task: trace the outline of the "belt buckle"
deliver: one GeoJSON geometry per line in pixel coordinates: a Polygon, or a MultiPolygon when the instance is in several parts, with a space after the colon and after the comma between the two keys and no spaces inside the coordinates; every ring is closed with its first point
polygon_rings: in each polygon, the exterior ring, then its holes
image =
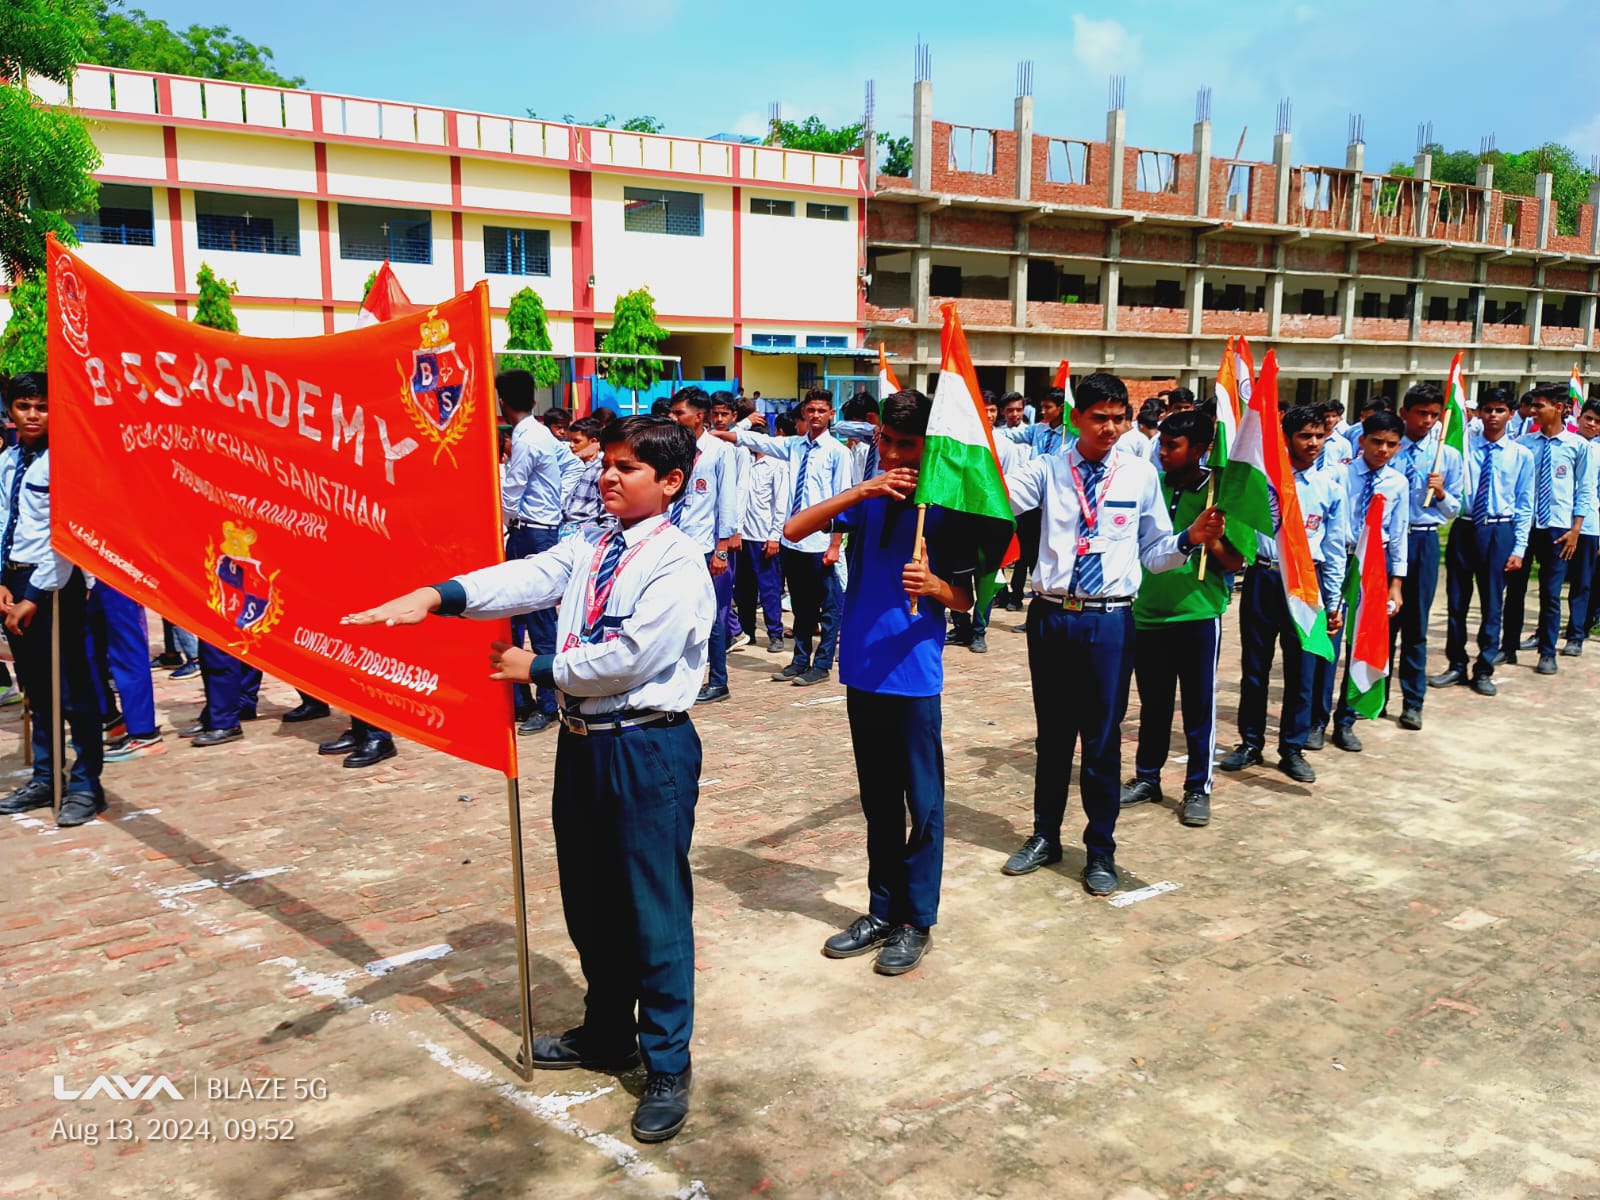
{"type": "Polygon", "coordinates": [[[1062,605],[1063,611],[1068,612],[1080,613],[1084,611],[1084,598],[1075,596],[1067,596],[1062,599],[1062,605]]]}
{"type": "Polygon", "coordinates": [[[563,712],[558,714],[560,720],[564,727],[574,734],[581,736],[587,736],[589,732],[588,723],[580,717],[563,712]]]}

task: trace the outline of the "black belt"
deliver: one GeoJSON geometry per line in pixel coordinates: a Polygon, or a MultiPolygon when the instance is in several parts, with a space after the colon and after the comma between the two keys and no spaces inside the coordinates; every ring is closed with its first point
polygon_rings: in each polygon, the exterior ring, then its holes
{"type": "Polygon", "coordinates": [[[1060,607],[1066,612],[1105,612],[1127,608],[1133,605],[1133,597],[1059,597],[1035,592],[1035,598],[1046,603],[1060,607]]]}
{"type": "Polygon", "coordinates": [[[1513,516],[1489,517],[1477,519],[1466,517],[1459,518],[1469,524],[1488,526],[1511,524],[1517,519],[1513,516]]]}
{"type": "Polygon", "coordinates": [[[546,524],[520,520],[521,519],[512,519],[508,524],[508,529],[514,531],[524,529],[557,529],[557,524],[546,524]]]}
{"type": "Polygon", "coordinates": [[[619,733],[629,729],[646,727],[660,724],[670,726],[687,721],[689,714],[682,712],[669,712],[657,710],[622,710],[610,713],[586,715],[562,707],[559,711],[559,719],[564,728],[579,736],[608,732],[619,733]]]}
{"type": "Polygon", "coordinates": [[[37,564],[8,561],[3,565],[6,572],[30,572],[37,569],[37,564]]]}

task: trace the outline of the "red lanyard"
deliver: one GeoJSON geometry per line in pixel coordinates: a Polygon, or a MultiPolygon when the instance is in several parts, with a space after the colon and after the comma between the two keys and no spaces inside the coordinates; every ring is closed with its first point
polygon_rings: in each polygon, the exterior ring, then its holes
{"type": "Polygon", "coordinates": [[[1086,534],[1098,528],[1098,515],[1099,509],[1109,491],[1114,476],[1121,464],[1112,466],[1098,486],[1096,502],[1092,510],[1087,496],[1082,485],[1077,465],[1073,465],[1070,470],[1071,475],[1083,518],[1084,527],[1080,532],[1086,534]]]}
{"type": "Polygon", "coordinates": [[[597,579],[610,537],[623,537],[623,531],[619,529],[609,532],[597,545],[589,573],[583,631],[585,638],[591,636],[598,627],[606,609],[611,594],[624,569],[652,538],[672,526],[670,518],[664,520],[626,551],[603,588],[597,588],[597,579]]]}

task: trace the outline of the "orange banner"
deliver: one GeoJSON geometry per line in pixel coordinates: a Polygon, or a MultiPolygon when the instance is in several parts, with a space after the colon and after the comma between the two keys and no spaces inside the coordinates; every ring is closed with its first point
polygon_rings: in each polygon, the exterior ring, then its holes
{"type": "Polygon", "coordinates": [[[177,319],[128,294],[52,242],[49,265],[53,545],[75,564],[221,649],[387,730],[509,775],[517,774],[509,685],[488,680],[488,643],[509,638],[509,624],[440,620],[409,628],[340,626],[340,615],[503,558],[489,312],[486,285],[416,315],[322,338],[267,339],[228,334],[177,319]]]}

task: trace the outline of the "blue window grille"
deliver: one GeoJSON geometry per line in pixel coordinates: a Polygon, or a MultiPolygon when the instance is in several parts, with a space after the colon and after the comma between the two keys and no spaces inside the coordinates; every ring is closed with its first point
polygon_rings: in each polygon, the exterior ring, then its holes
{"type": "Polygon", "coordinates": [[[849,347],[849,339],[842,335],[807,335],[805,344],[807,348],[820,349],[844,349],[849,347]]]}
{"type": "Polygon", "coordinates": [[[279,197],[257,197],[197,192],[195,196],[197,242],[200,250],[286,255],[300,255],[299,209],[297,201],[279,197]]]}
{"type": "Polygon", "coordinates": [[[806,203],[806,218],[836,221],[848,221],[850,210],[848,206],[819,203],[806,203]]]}
{"type": "Polygon", "coordinates": [[[547,276],[551,274],[550,251],[550,236],[548,231],[486,226],[483,230],[483,239],[486,273],[497,275],[532,275],[547,276]]]}
{"type": "Polygon", "coordinates": [[[340,258],[348,260],[381,261],[386,259],[396,263],[429,264],[432,260],[432,214],[419,214],[412,210],[398,210],[339,204],[340,258]]]}
{"type": "Polygon", "coordinates": [[[112,244],[146,246],[154,246],[153,228],[149,226],[128,225],[124,223],[112,225],[91,223],[80,219],[69,221],[81,244],[112,244]]]}
{"type": "Polygon", "coordinates": [[[696,193],[624,187],[624,231],[698,237],[703,235],[703,197],[696,193]]]}
{"type": "Polygon", "coordinates": [[[752,196],[749,201],[749,210],[751,214],[790,217],[795,216],[795,203],[791,200],[785,200],[752,196]]]}
{"type": "Polygon", "coordinates": [[[99,193],[99,207],[95,212],[70,215],[68,221],[83,244],[112,244],[138,246],[151,246],[155,245],[152,194],[151,188],[131,185],[102,184],[99,193]]]}
{"type": "Polygon", "coordinates": [[[770,348],[775,349],[792,348],[796,347],[796,336],[791,334],[758,334],[753,335],[751,339],[751,346],[759,348],[770,348]]]}

